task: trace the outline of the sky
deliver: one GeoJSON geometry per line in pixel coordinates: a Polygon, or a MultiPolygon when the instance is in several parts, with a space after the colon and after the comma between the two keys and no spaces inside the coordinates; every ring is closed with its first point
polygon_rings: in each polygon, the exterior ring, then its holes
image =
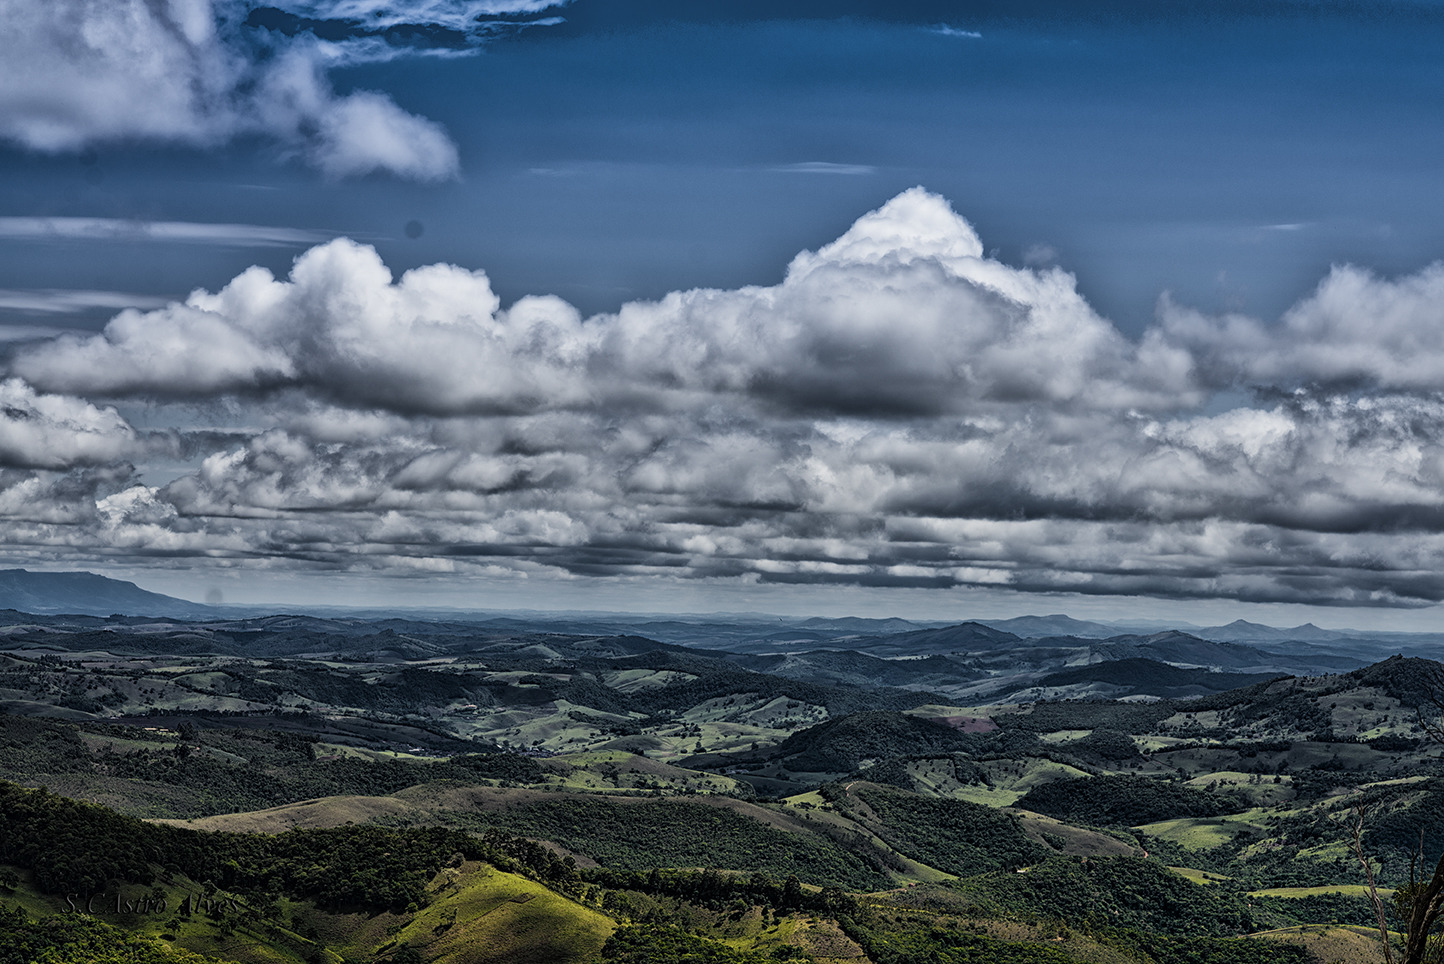
{"type": "Polygon", "coordinates": [[[1444,4],[1436,0],[991,0],[911,3],[610,0],[0,0],[0,475],[0,565],[101,572],[187,598],[253,603],[862,614],[961,619],[1058,611],[1086,617],[1437,629],[1444,590],[1444,4]]]}

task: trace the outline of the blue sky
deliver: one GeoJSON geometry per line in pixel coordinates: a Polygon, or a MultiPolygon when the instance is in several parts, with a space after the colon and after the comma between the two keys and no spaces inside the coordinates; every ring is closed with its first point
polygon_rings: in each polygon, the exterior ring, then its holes
{"type": "Polygon", "coordinates": [[[0,425],[0,552],[20,566],[109,570],[162,590],[243,600],[385,598],[493,606],[514,600],[613,608],[922,611],[943,617],[1063,609],[1097,616],[1169,613],[1422,626],[1443,594],[1439,469],[1444,330],[1431,268],[1444,254],[1442,5],[1431,3],[703,3],[438,0],[424,9],[374,0],[169,0],[166,4],[0,1],[13,28],[0,45],[0,302],[9,425],[0,425]],[[360,292],[400,313],[359,324],[335,305],[360,292]],[[404,271],[434,264],[427,285],[402,291],[404,271]]]}
{"type": "MultiPolygon", "coordinates": [[[[680,288],[774,282],[793,253],[836,236],[861,212],[918,183],[949,198],[1007,262],[1050,248],[1104,313],[1127,329],[1142,330],[1163,290],[1203,307],[1243,307],[1274,316],[1310,289],[1330,263],[1349,261],[1396,274],[1432,262],[1444,239],[1432,206],[1441,200],[1438,49],[1443,15],[1431,4],[1236,4],[1141,3],[1104,5],[1050,4],[677,4],[580,1],[551,11],[568,21],[495,41],[462,58],[410,57],[331,72],[336,89],[381,89],[407,110],[441,123],[461,152],[455,178],[421,184],[385,175],[328,180],[283,156],[297,147],[259,136],[189,149],[142,138],[97,138],[76,151],[5,153],[3,203],[7,214],[262,223],[367,239],[397,268],[442,259],[485,268],[508,297],[554,291],[591,313],[680,288]],[[425,229],[414,242],[404,232],[411,220],[425,229]]],[[[178,298],[199,284],[220,285],[250,262],[284,270],[296,251],[118,251],[105,244],[85,253],[89,286],[178,298]]],[[[29,240],[6,245],[4,286],[75,287],[74,260],[29,240]]]]}

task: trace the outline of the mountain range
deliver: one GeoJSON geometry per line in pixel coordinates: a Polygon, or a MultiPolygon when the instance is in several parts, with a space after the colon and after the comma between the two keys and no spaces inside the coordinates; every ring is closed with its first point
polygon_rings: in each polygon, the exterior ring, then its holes
{"type": "MultiPolygon", "coordinates": [[[[1444,653],[1444,634],[1376,632],[1324,629],[1311,623],[1284,629],[1243,620],[1212,627],[1159,624],[1160,631],[1140,632],[1128,625],[1076,619],[1064,614],[950,622],[842,616],[797,618],[753,613],[689,614],[640,614],[597,612],[509,612],[446,610],[347,610],[318,607],[308,610],[320,620],[400,620],[402,626],[436,622],[490,633],[547,632],[578,635],[636,636],[676,645],[757,656],[793,655],[822,650],[842,650],[892,660],[963,654],[990,654],[994,661],[1016,660],[1020,671],[1041,675],[1073,664],[1135,658],[1153,659],[1181,666],[1244,672],[1337,672],[1397,653],[1429,657],[1444,653]]],[[[44,616],[143,617],[211,622],[244,617],[261,610],[249,607],[214,607],[142,589],[135,584],[88,572],[39,572],[0,569],[0,608],[44,616]]]]}

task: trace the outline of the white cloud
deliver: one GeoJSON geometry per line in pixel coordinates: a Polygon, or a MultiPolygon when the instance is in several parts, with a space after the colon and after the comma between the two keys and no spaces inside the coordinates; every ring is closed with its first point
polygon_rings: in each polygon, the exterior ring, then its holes
{"type": "Polygon", "coordinates": [[[125,311],[108,324],[102,336],[64,335],[52,341],[21,350],[12,369],[33,383],[51,390],[120,396],[164,385],[167,395],[182,397],[247,390],[288,379],[293,371],[292,362],[280,352],[257,343],[216,315],[177,304],[153,313],[125,311]]]}
{"type": "Polygon", "coordinates": [[[1016,269],[986,258],[975,232],[940,198],[914,188],[862,218],[838,240],[794,259],[782,284],[771,288],[683,292],[585,321],[559,298],[527,298],[503,312],[484,274],[444,264],[415,269],[396,281],[371,248],[339,239],[300,256],[288,281],[253,268],[215,295],[198,292],[185,304],[147,315],[123,314],[96,337],[63,339],[19,352],[13,370],[48,390],[168,397],[295,386],[342,403],[407,412],[535,411],[624,400],[665,409],[688,404],[691,393],[737,395],[760,405],[819,412],[948,413],[1032,401],[1067,407],[1171,407],[1190,397],[1189,357],[1155,337],[1135,346],[1088,306],[1065,271],[1016,269]]]}
{"type": "Polygon", "coordinates": [[[563,5],[567,0],[446,0],[409,0],[399,3],[392,0],[277,0],[273,6],[298,15],[312,18],[359,21],[380,28],[425,23],[462,32],[487,32],[489,18],[539,13],[563,5]]]}
{"type": "Polygon", "coordinates": [[[246,72],[245,61],[222,41],[216,29],[216,13],[207,0],[183,0],[163,4],[132,0],[55,0],[45,3],[2,0],[0,14],[7,28],[0,36],[0,134],[38,150],[72,150],[94,141],[129,137],[211,144],[224,140],[240,126],[240,119],[230,99],[246,72]]]}
{"type": "Polygon", "coordinates": [[[166,299],[150,296],[122,292],[55,289],[40,289],[28,290],[0,289],[0,310],[20,311],[39,314],[71,314],[94,309],[119,309],[128,307],[145,308],[157,308],[166,304],[166,299]]]}
{"type": "Polygon", "coordinates": [[[781,286],[677,293],[657,302],[626,305],[616,317],[591,321],[605,331],[601,344],[608,366],[632,380],[746,394],[797,410],[914,413],[957,412],[1022,401],[1101,407],[1173,405],[1188,397],[1189,376],[1187,355],[1154,340],[1135,347],[1087,305],[1066,272],[1018,270],[985,257],[978,235],[939,197],[913,188],[862,218],[835,242],[795,257],[781,286]]]}
{"type": "Polygon", "coordinates": [[[346,176],[381,170],[422,180],[449,177],[457,172],[456,148],[438,125],[403,110],[383,94],[366,90],[340,97],[326,80],[325,72],[339,66],[393,58],[409,51],[390,44],[378,30],[403,24],[452,29],[473,45],[495,31],[474,19],[481,14],[527,14],[553,5],[530,0],[488,3],[447,0],[405,5],[364,0],[316,0],[272,5],[312,19],[354,21],[353,37],[323,42],[304,32],[289,34],[248,25],[247,17],[259,3],[243,0],[0,0],[0,16],[7,28],[0,36],[0,136],[41,152],[74,150],[94,143],[140,140],[211,147],[245,134],[263,134],[297,149],[328,174],[346,176]]]}
{"type": "Polygon", "coordinates": [[[310,151],[316,166],[326,174],[338,177],[365,175],[379,170],[418,180],[441,180],[459,171],[459,159],[455,146],[440,125],[402,110],[384,95],[368,91],[353,93],[333,106],[321,119],[319,134],[310,151]]]}
{"type": "Polygon", "coordinates": [[[114,409],[97,407],[77,398],[39,394],[18,379],[0,381],[0,466],[45,469],[64,469],[79,465],[111,463],[138,454],[136,433],[114,409]]]}
{"type": "Polygon", "coordinates": [[[0,217],[0,238],[11,240],[97,240],[129,243],[152,242],[245,246],[312,245],[329,239],[331,234],[281,226],[72,217],[0,217]]]}
{"type": "Polygon", "coordinates": [[[870,165],[841,163],[820,161],[809,161],[796,163],[775,167],[770,170],[778,173],[835,175],[848,176],[862,176],[874,174],[877,169],[870,165]]]}
{"type": "Polygon", "coordinates": [[[1214,318],[1164,301],[1161,307],[1163,329],[1169,339],[1194,354],[1215,381],[1250,383],[1286,387],[1311,384],[1336,387],[1369,386],[1377,389],[1432,392],[1444,390],[1444,264],[1434,264],[1414,274],[1387,280],[1353,266],[1336,266],[1311,295],[1290,309],[1276,326],[1240,314],[1214,318]]]}
{"type": "Polygon", "coordinates": [[[940,24],[929,28],[929,32],[948,37],[966,39],[981,39],[982,35],[980,32],[967,30],[958,28],[945,24],[940,24]]]}
{"type": "Polygon", "coordinates": [[[988,258],[978,234],[939,197],[914,189],[865,215],[836,241],[798,255],[776,286],[678,292],[586,320],[559,298],[532,297],[503,308],[484,272],[436,264],[394,276],[370,247],[339,239],[304,252],[285,279],[253,267],[216,293],[196,292],[182,305],[119,314],[101,334],[14,346],[8,358],[10,413],[0,425],[0,502],[6,543],[36,552],[197,555],[241,565],[510,572],[538,579],[612,578],[905,586],[990,586],[1032,591],[1392,605],[1444,600],[1444,400],[1432,379],[1444,345],[1436,319],[1444,268],[1388,281],[1342,267],[1278,323],[1208,317],[1166,304],[1158,327],[1132,340],[1094,312],[1063,270],[1016,268],[988,258]],[[1259,400],[1222,411],[1211,387],[1261,384],[1259,400]],[[171,432],[139,433],[103,402],[118,402],[171,432]],[[186,429],[210,418],[224,430],[186,429]]]}

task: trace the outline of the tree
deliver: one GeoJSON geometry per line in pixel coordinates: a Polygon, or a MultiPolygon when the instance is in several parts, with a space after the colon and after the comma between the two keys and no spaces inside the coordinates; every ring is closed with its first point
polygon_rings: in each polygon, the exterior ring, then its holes
{"type": "Polygon", "coordinates": [[[1378,890],[1371,860],[1365,852],[1362,843],[1362,835],[1365,818],[1365,808],[1359,805],[1351,811],[1349,828],[1351,835],[1352,849],[1359,860],[1365,873],[1370,900],[1375,912],[1384,956],[1386,964],[1393,964],[1393,947],[1387,922],[1385,908],[1378,890]]]}
{"type": "Polygon", "coordinates": [[[784,883],[781,902],[783,906],[790,909],[800,906],[802,899],[802,889],[799,879],[793,874],[789,874],[784,883]]]}
{"type": "Polygon", "coordinates": [[[1438,960],[1444,952],[1444,934],[1435,933],[1444,906],[1444,855],[1440,858],[1428,880],[1423,877],[1424,864],[1421,834],[1421,843],[1411,855],[1409,884],[1397,889],[1394,896],[1397,914],[1406,921],[1406,932],[1403,964],[1438,960]]]}

